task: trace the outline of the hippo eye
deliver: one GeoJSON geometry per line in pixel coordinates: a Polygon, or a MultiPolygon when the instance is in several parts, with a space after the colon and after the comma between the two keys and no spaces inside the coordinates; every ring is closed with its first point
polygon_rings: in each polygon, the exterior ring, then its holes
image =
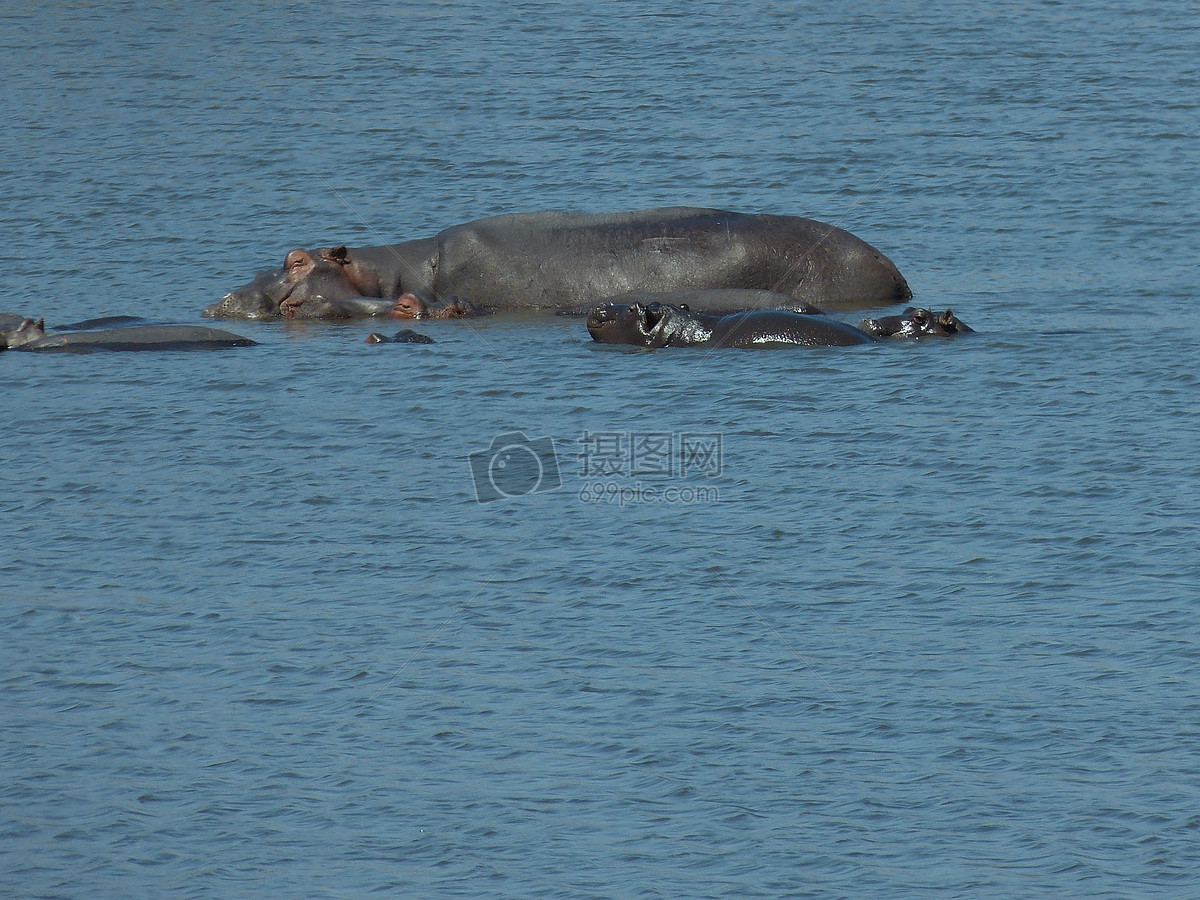
{"type": "Polygon", "coordinates": [[[912,318],[915,323],[919,325],[925,325],[928,321],[928,314],[924,309],[919,309],[913,312],[912,318]]]}

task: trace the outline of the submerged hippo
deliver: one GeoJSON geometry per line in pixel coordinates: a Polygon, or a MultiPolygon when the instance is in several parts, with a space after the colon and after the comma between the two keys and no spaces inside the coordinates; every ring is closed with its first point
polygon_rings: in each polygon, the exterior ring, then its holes
{"type": "Polygon", "coordinates": [[[876,337],[905,337],[918,338],[930,336],[951,337],[966,333],[971,333],[975,331],[956,317],[951,309],[947,309],[940,314],[936,314],[925,308],[908,307],[900,315],[863,319],[860,325],[862,330],[876,337]]]}
{"type": "Polygon", "coordinates": [[[438,299],[460,294],[483,309],[560,309],[628,291],[664,291],[729,288],[774,291],[819,307],[852,308],[889,305],[912,298],[910,289],[895,265],[874,247],[842,229],[806,218],[675,207],[609,214],[538,212],[498,216],[448,228],[435,237],[382,247],[292,250],[281,269],[265,273],[203,310],[206,317],[247,318],[282,317],[285,303],[297,308],[316,297],[336,302],[359,296],[395,299],[405,292],[438,299]]]}
{"type": "Polygon", "coordinates": [[[688,346],[747,348],[791,345],[814,346],[843,346],[874,343],[875,339],[859,329],[826,316],[799,313],[788,310],[751,310],[722,316],[691,312],[680,307],[654,302],[648,304],[610,304],[595,311],[588,317],[587,328],[594,340],[603,343],[627,344],[652,348],[688,346]]]}
{"type": "Polygon", "coordinates": [[[333,300],[320,295],[298,298],[294,294],[281,304],[282,317],[289,320],[312,320],[316,319],[328,321],[380,317],[403,320],[432,318],[449,319],[476,317],[481,314],[471,303],[458,297],[451,297],[445,303],[429,302],[415,294],[406,292],[394,300],[369,297],[351,297],[333,300]]]}
{"type": "Polygon", "coordinates": [[[183,325],[134,325],[123,327],[46,333],[43,320],[25,319],[16,329],[0,332],[0,350],[83,352],[98,350],[174,350],[207,349],[256,345],[255,341],[229,332],[201,326],[183,325]]]}
{"type": "Polygon", "coordinates": [[[481,315],[480,311],[471,303],[460,297],[452,296],[444,303],[429,303],[414,293],[406,292],[397,298],[392,309],[387,314],[389,318],[400,319],[417,319],[432,318],[445,319],[472,318],[481,315]]]}
{"type": "Polygon", "coordinates": [[[654,302],[679,307],[693,312],[720,315],[758,309],[783,309],[805,314],[818,315],[824,314],[824,310],[812,304],[775,291],[749,289],[728,288],[724,289],[696,289],[661,292],[636,291],[606,297],[576,305],[559,311],[560,316],[586,316],[606,305],[630,305],[636,303],[647,305],[654,302]]]}
{"type": "Polygon", "coordinates": [[[369,344],[392,343],[429,344],[434,343],[433,339],[427,335],[421,334],[411,329],[403,329],[390,338],[380,333],[372,333],[368,335],[364,342],[369,344]]]}

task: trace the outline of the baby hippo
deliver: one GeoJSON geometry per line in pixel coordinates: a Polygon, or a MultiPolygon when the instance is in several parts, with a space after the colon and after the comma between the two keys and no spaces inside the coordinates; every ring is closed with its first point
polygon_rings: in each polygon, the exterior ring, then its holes
{"type": "Polygon", "coordinates": [[[593,311],[587,319],[587,328],[594,340],[603,343],[628,344],[650,348],[687,347],[753,348],[778,346],[844,346],[875,343],[875,339],[858,329],[824,315],[799,313],[789,310],[751,310],[723,315],[694,313],[680,306],[655,302],[635,304],[608,304],[593,311]]]}
{"type": "Polygon", "coordinates": [[[957,318],[950,308],[937,315],[925,308],[908,307],[899,315],[877,318],[866,318],[859,324],[861,330],[876,337],[920,338],[930,336],[951,337],[966,333],[971,333],[975,331],[957,318]]]}

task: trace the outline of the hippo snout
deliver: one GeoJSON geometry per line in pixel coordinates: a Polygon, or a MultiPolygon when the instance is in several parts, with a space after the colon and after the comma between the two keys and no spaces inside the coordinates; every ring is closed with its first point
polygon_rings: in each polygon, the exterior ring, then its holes
{"type": "Polygon", "coordinates": [[[218,301],[205,307],[202,311],[202,317],[209,318],[217,318],[221,316],[221,312],[232,302],[233,297],[232,293],[228,293],[218,301]]]}
{"type": "Polygon", "coordinates": [[[625,307],[612,304],[607,304],[594,308],[589,314],[587,320],[588,327],[599,326],[612,322],[618,319],[624,311],[625,307]]]}
{"type": "Polygon", "coordinates": [[[274,318],[280,315],[279,301],[275,300],[269,293],[261,289],[256,284],[227,293],[219,300],[203,309],[202,316],[208,318],[228,318],[253,319],[274,318]]]}

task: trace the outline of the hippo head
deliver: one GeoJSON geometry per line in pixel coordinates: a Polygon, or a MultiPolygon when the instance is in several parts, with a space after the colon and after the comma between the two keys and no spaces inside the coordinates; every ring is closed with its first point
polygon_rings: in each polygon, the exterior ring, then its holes
{"type": "Polygon", "coordinates": [[[876,337],[905,337],[918,338],[930,336],[951,337],[975,331],[954,315],[950,308],[937,315],[926,308],[908,307],[899,315],[864,319],[860,325],[860,329],[876,337]]]}
{"type": "Polygon", "coordinates": [[[402,319],[412,319],[427,318],[430,314],[428,304],[416,294],[411,292],[404,292],[398,297],[392,310],[388,314],[389,318],[402,319]]]}
{"type": "Polygon", "coordinates": [[[388,343],[434,344],[433,339],[428,336],[409,329],[402,329],[391,339],[380,333],[371,333],[364,341],[369,344],[388,343]]]}
{"type": "Polygon", "coordinates": [[[44,319],[33,320],[26,317],[15,330],[0,332],[0,350],[13,349],[40,340],[45,337],[44,324],[44,319]]]}
{"type": "Polygon", "coordinates": [[[229,293],[203,311],[204,317],[257,319],[264,318],[289,317],[304,304],[321,299],[334,302],[364,295],[353,274],[347,248],[322,248],[311,252],[301,249],[292,250],[287,256],[281,269],[260,274],[250,283],[229,293]]]}
{"type": "Polygon", "coordinates": [[[587,320],[587,328],[594,340],[603,343],[616,343],[655,348],[668,346],[679,329],[681,319],[689,315],[685,309],[656,302],[646,304],[638,303],[627,304],[606,304],[597,308],[590,313],[587,320]]]}
{"type": "Polygon", "coordinates": [[[444,319],[471,318],[479,316],[480,312],[472,303],[458,296],[452,296],[443,303],[431,305],[426,299],[413,292],[404,292],[396,300],[394,305],[387,314],[389,318],[400,319],[412,319],[435,318],[444,319]]]}

